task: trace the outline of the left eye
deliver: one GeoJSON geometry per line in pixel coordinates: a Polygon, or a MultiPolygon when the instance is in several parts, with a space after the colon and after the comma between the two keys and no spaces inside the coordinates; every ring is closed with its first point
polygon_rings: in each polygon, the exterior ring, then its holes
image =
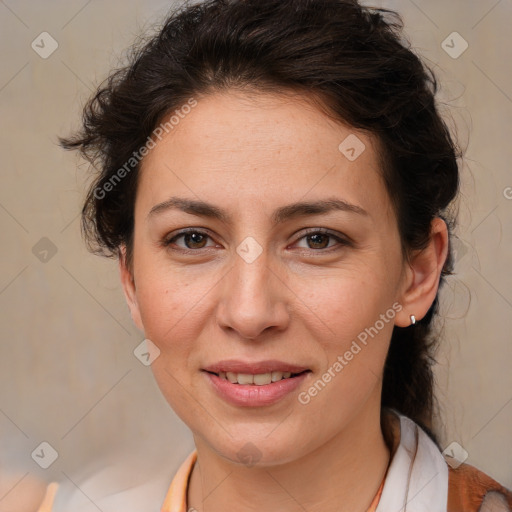
{"type": "Polygon", "coordinates": [[[309,246],[305,248],[315,249],[314,250],[330,248],[329,244],[329,240],[335,239],[340,245],[347,245],[347,241],[329,232],[319,231],[314,231],[316,232],[311,232],[300,238],[299,240],[306,240],[307,245],[309,246]],[[327,240],[327,247],[325,244],[327,240]],[[308,239],[310,243],[308,245],[308,239]],[[313,243],[313,246],[309,245],[313,243]]]}

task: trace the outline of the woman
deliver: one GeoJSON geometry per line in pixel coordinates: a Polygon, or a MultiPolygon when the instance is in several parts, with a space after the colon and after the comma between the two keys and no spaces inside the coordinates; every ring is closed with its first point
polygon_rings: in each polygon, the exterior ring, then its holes
{"type": "MultiPolygon", "coordinates": [[[[432,324],[437,312],[439,287],[453,266],[448,243],[456,220],[450,210],[459,188],[457,149],[435,106],[435,78],[401,39],[400,17],[389,11],[361,7],[356,0],[212,0],[183,8],[168,19],[160,32],[135,54],[130,65],[112,75],[85,107],[82,132],[61,141],[65,149],[77,149],[100,170],[83,207],[83,228],[92,250],[119,258],[122,285],[135,325],[144,333],[155,379],[170,405],[192,431],[196,447],[173,478],[161,510],[166,512],[238,510],[379,511],[444,512],[512,509],[512,493],[478,470],[443,456],[430,429],[434,404],[431,366],[436,339],[432,324]]],[[[39,510],[50,510],[57,487],[54,483],[39,510]]]]}

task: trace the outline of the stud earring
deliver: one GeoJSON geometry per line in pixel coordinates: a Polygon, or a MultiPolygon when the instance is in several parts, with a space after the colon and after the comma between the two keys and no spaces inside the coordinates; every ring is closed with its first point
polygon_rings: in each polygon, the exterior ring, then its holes
{"type": "Polygon", "coordinates": [[[416,322],[415,316],[414,315],[410,315],[411,325],[414,325],[416,322]]]}

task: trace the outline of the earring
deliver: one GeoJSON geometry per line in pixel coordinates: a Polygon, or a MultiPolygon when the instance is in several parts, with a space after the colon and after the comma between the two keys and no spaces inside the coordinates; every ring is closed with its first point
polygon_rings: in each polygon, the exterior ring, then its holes
{"type": "Polygon", "coordinates": [[[410,315],[411,325],[414,325],[416,322],[415,316],[414,315],[410,315]]]}

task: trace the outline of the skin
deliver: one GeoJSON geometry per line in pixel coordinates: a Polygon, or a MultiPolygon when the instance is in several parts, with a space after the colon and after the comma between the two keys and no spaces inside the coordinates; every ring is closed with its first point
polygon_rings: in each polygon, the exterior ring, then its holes
{"type": "Polygon", "coordinates": [[[191,429],[199,455],[188,488],[188,507],[215,512],[235,507],[239,511],[365,511],[376,494],[390,460],[380,427],[382,374],[393,326],[408,327],[411,313],[419,320],[425,315],[436,296],[441,270],[448,253],[447,225],[437,217],[433,223],[429,247],[412,254],[407,263],[402,257],[396,218],[380,174],[377,143],[373,137],[330,119],[304,97],[229,91],[198,98],[198,105],[154,146],[143,162],[135,207],[133,266],[129,269],[123,256],[120,260],[121,281],[134,323],[161,351],[151,366],[159,387],[172,408],[191,429]],[[212,390],[201,368],[227,357],[251,361],[277,359],[312,369],[299,389],[273,405],[252,408],[229,405],[212,390]],[[333,379],[305,406],[296,397],[315,383],[351,345],[359,333],[376,322],[396,301],[403,307],[333,379]],[[295,218],[274,226],[271,216],[275,209],[294,202],[321,200],[334,196],[363,208],[367,215],[338,211],[295,218]],[[206,201],[227,210],[231,223],[171,209],[148,217],[151,208],[173,196],[206,201]],[[355,161],[349,161],[337,148],[349,134],[355,134],[367,147],[355,161]],[[235,250],[250,235],[264,249],[259,258],[248,264],[235,250]],[[189,226],[208,232],[206,238],[179,238],[168,248],[161,241],[189,226]],[[244,465],[236,455],[249,441],[256,447],[260,458],[255,465],[244,465]],[[352,243],[343,245],[335,237],[306,237],[306,228],[328,229],[336,236],[349,237],[352,243]]]}

